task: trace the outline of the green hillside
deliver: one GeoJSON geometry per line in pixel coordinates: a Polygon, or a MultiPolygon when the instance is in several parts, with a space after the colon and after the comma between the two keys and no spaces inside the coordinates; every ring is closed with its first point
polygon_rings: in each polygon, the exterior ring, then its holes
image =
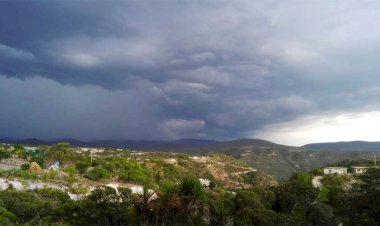
{"type": "Polygon", "coordinates": [[[230,155],[240,160],[250,166],[265,173],[273,176],[278,179],[287,179],[295,172],[306,172],[318,167],[321,167],[331,163],[345,161],[343,160],[373,159],[373,152],[355,151],[357,152],[325,151],[307,151],[300,149],[290,149],[263,147],[243,147],[224,152],[225,154],[230,155]]]}
{"type": "Polygon", "coordinates": [[[239,139],[232,141],[228,141],[191,149],[189,149],[196,153],[223,153],[233,157],[262,172],[273,176],[277,179],[286,179],[296,172],[307,172],[315,168],[324,166],[328,164],[349,160],[367,159],[369,160],[373,159],[374,152],[368,151],[339,151],[335,150],[325,151],[320,150],[318,151],[309,150],[304,148],[288,146],[275,143],[263,140],[255,139],[239,139]]]}

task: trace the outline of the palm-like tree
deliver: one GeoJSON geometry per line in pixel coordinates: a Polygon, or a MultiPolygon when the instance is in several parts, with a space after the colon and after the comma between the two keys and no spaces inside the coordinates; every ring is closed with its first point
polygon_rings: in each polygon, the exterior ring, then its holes
{"type": "Polygon", "coordinates": [[[172,224],[179,223],[180,218],[179,214],[182,208],[182,203],[180,198],[178,194],[178,186],[177,186],[173,184],[166,183],[161,185],[160,192],[158,193],[159,201],[159,205],[157,213],[157,218],[161,225],[168,225],[172,224]]]}
{"type": "Polygon", "coordinates": [[[143,226],[152,225],[156,224],[157,221],[154,214],[157,208],[157,199],[154,192],[150,190],[145,186],[144,185],[142,193],[137,193],[133,196],[132,201],[137,210],[138,213],[140,217],[140,225],[143,226]]]}
{"type": "Polygon", "coordinates": [[[204,189],[200,182],[197,178],[191,176],[187,176],[182,179],[178,190],[178,194],[181,200],[182,205],[182,209],[181,214],[185,222],[191,223],[195,220],[201,220],[206,221],[209,215],[208,209],[205,204],[206,198],[204,189]]]}
{"type": "Polygon", "coordinates": [[[221,201],[217,202],[212,203],[211,207],[212,215],[212,223],[216,225],[226,226],[232,224],[232,220],[233,208],[225,202],[221,201]]]}

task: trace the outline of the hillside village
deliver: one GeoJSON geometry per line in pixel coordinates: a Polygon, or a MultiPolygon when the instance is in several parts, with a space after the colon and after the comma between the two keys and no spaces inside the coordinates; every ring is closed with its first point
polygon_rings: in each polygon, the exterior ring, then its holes
{"type": "Polygon", "coordinates": [[[0,170],[25,170],[31,173],[36,174],[35,178],[42,178],[51,177],[53,182],[61,181],[66,187],[67,181],[61,180],[65,178],[74,186],[77,184],[87,184],[89,191],[100,185],[110,186],[115,188],[124,187],[137,191],[142,191],[143,185],[148,182],[152,187],[157,187],[156,182],[162,180],[178,180],[181,174],[195,173],[204,188],[219,186],[229,189],[250,188],[252,186],[246,178],[250,173],[250,181],[255,180],[264,186],[271,186],[277,183],[273,178],[260,172],[237,161],[232,158],[221,154],[204,156],[193,156],[188,154],[166,153],[153,153],[120,149],[86,148],[72,148],[67,144],[58,144],[52,147],[15,146],[3,144],[3,152],[9,154],[0,160],[0,170]],[[108,170],[113,161],[118,165],[120,161],[128,162],[136,174],[126,175],[117,172],[121,169],[114,168],[108,170]],[[72,152],[68,153],[63,152],[58,155],[54,149],[72,149],[72,152]]]}

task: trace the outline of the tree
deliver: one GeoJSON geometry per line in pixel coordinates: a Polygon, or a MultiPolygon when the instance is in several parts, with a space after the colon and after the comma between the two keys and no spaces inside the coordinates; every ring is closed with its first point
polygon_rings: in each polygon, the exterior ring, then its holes
{"type": "Polygon", "coordinates": [[[260,196],[256,193],[252,191],[241,191],[236,194],[235,200],[236,210],[235,221],[234,221],[236,225],[273,225],[276,218],[276,213],[271,210],[267,210],[261,200],[260,196]]]}
{"type": "Polygon", "coordinates": [[[242,191],[237,193],[235,198],[236,208],[239,209],[247,208],[256,209],[264,209],[264,205],[262,203],[260,198],[255,192],[249,191],[242,191]]]}
{"type": "Polygon", "coordinates": [[[235,217],[235,225],[275,225],[275,221],[277,216],[275,212],[271,210],[263,209],[259,209],[245,208],[239,212],[235,217]]]}
{"type": "Polygon", "coordinates": [[[90,161],[88,161],[84,159],[82,160],[80,160],[75,163],[75,166],[80,173],[83,174],[86,172],[87,168],[91,166],[91,165],[90,161]]]}
{"type": "Polygon", "coordinates": [[[22,145],[16,144],[12,147],[14,147],[15,151],[24,151],[24,147],[22,145]]]}
{"type": "Polygon", "coordinates": [[[324,225],[328,226],[329,225],[333,226],[334,225],[338,225],[338,223],[334,215],[332,207],[324,203],[323,203],[316,201],[309,205],[306,212],[306,216],[307,222],[309,222],[313,225],[324,225]]]}
{"type": "Polygon", "coordinates": [[[225,226],[230,225],[232,224],[233,216],[235,209],[235,205],[234,201],[235,201],[232,197],[227,194],[219,194],[220,198],[216,200],[211,202],[211,209],[210,207],[211,214],[211,218],[210,220],[212,225],[220,225],[225,226]]]}
{"type": "Polygon", "coordinates": [[[312,180],[311,175],[304,173],[296,173],[292,175],[289,181],[278,186],[275,190],[275,194],[276,198],[275,202],[273,206],[273,210],[279,213],[284,213],[286,217],[285,224],[306,224],[310,223],[306,217],[308,209],[311,208],[311,204],[316,200],[318,194],[318,190],[312,186],[312,180]]]}
{"type": "Polygon", "coordinates": [[[200,223],[203,221],[203,217],[209,216],[208,210],[205,205],[206,198],[205,193],[203,187],[200,182],[196,177],[192,176],[185,176],[181,181],[179,187],[178,194],[181,200],[182,205],[182,209],[181,213],[182,219],[185,224],[193,224],[193,221],[196,221],[200,223]]]}
{"type": "Polygon", "coordinates": [[[81,204],[81,209],[79,213],[81,217],[87,219],[85,225],[124,225],[133,224],[133,218],[129,214],[128,208],[131,204],[128,199],[124,199],[126,194],[127,190],[123,190],[123,196],[119,195],[116,190],[110,187],[106,186],[100,186],[95,189],[81,204]]]}
{"type": "Polygon", "coordinates": [[[341,197],[343,193],[344,184],[347,180],[346,176],[342,175],[327,175],[323,177],[322,182],[323,185],[320,188],[320,190],[318,196],[319,200],[323,201],[328,204],[335,206],[341,203],[341,197]]]}
{"type": "Polygon", "coordinates": [[[294,208],[296,204],[300,206],[305,206],[305,205],[313,202],[317,198],[318,190],[312,186],[312,179],[310,175],[305,173],[296,173],[291,177],[289,181],[285,183],[278,186],[275,190],[276,202],[275,200],[274,209],[279,212],[291,213],[294,208]]]}
{"type": "Polygon", "coordinates": [[[345,205],[342,206],[342,215],[346,220],[346,224],[351,225],[378,225],[380,221],[380,191],[379,187],[380,181],[380,169],[376,168],[369,169],[363,174],[357,177],[358,182],[354,184],[346,197],[345,205]]]}
{"type": "Polygon", "coordinates": [[[31,160],[29,161],[38,163],[38,165],[42,168],[44,168],[45,162],[44,163],[44,158],[38,155],[34,155],[31,159],[31,160]]]}
{"type": "Polygon", "coordinates": [[[104,178],[109,178],[110,174],[107,170],[100,166],[96,166],[88,172],[87,172],[85,176],[91,180],[98,180],[104,178]]]}
{"type": "Polygon", "coordinates": [[[179,223],[180,221],[180,214],[182,207],[181,199],[180,198],[178,194],[178,188],[179,187],[174,184],[170,183],[165,183],[161,184],[160,189],[158,193],[158,202],[157,211],[156,215],[158,220],[161,225],[174,225],[179,223]]]}
{"type": "Polygon", "coordinates": [[[143,188],[143,192],[141,193],[136,193],[133,198],[132,201],[137,211],[140,221],[140,225],[145,226],[149,225],[153,225],[157,220],[155,214],[156,209],[157,205],[157,201],[154,197],[154,192],[150,190],[145,186],[143,188]]]}
{"type": "Polygon", "coordinates": [[[27,222],[31,220],[35,219],[40,222],[42,222],[43,217],[48,214],[51,209],[48,203],[36,197],[34,194],[12,190],[8,190],[0,193],[0,199],[4,207],[9,211],[15,214],[18,220],[22,222],[27,222]]]}

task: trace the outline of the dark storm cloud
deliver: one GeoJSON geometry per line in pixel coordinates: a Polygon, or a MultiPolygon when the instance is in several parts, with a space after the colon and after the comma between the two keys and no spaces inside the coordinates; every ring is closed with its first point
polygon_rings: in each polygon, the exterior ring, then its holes
{"type": "MultiPolygon", "coordinates": [[[[65,111],[73,117],[61,117],[61,123],[52,122],[42,125],[31,125],[27,127],[63,130],[58,136],[73,134],[77,137],[164,138],[192,137],[231,138],[251,135],[267,125],[291,120],[314,112],[341,111],[378,108],[377,100],[380,83],[379,68],[380,33],[373,29],[380,17],[377,11],[380,5],[371,1],[358,3],[354,1],[327,2],[281,1],[127,1],[123,2],[85,1],[33,1],[29,2],[0,2],[0,73],[9,78],[2,81],[9,86],[16,86],[15,81],[9,77],[24,79],[20,86],[25,86],[35,90],[46,89],[45,94],[52,97],[41,101],[52,105],[45,112],[57,114],[54,109],[65,111]],[[72,109],[73,101],[67,101],[58,106],[53,100],[67,97],[68,90],[77,95],[76,109],[72,109]],[[88,129],[76,130],[63,125],[92,124],[88,129]],[[91,110],[91,122],[84,120],[86,108],[91,110]],[[108,112],[118,112],[111,116],[108,112]],[[47,87],[55,87],[54,91],[47,87]]],[[[35,123],[43,122],[43,118],[33,105],[28,105],[28,95],[23,106],[9,105],[20,119],[28,110],[35,123]]],[[[16,99],[8,92],[3,92],[2,101],[16,99]]],[[[6,115],[0,125],[17,126],[8,124],[10,115],[6,115]]],[[[49,136],[41,132],[41,136],[49,136]]]]}

